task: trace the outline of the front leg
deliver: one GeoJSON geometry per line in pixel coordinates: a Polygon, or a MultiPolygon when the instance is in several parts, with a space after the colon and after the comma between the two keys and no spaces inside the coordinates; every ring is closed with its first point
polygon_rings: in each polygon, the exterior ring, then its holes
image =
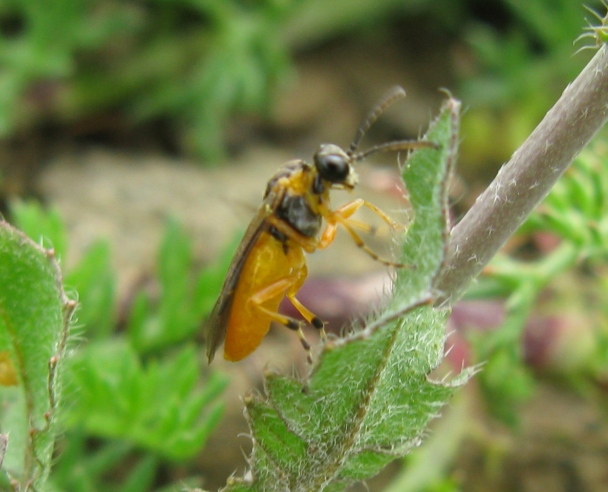
{"type": "MultiPolygon", "coordinates": [[[[357,246],[367,253],[373,259],[386,265],[401,268],[410,268],[411,266],[387,260],[382,258],[370,248],[356,232],[354,227],[360,227],[361,222],[349,218],[364,205],[375,213],[392,228],[399,228],[403,226],[392,219],[378,207],[368,201],[361,199],[357,199],[343,205],[337,209],[324,215],[327,225],[320,238],[318,248],[321,249],[328,247],[335,239],[338,224],[342,225],[349,234],[357,246]]],[[[369,225],[370,230],[374,229],[369,225]]]]}

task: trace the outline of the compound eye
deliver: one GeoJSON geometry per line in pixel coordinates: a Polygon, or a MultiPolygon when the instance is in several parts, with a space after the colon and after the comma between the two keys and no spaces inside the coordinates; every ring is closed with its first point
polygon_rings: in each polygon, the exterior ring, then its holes
{"type": "Polygon", "coordinates": [[[317,154],[315,157],[315,164],[321,178],[324,180],[334,183],[343,183],[349,175],[350,167],[349,163],[345,160],[343,156],[336,154],[317,154]]]}

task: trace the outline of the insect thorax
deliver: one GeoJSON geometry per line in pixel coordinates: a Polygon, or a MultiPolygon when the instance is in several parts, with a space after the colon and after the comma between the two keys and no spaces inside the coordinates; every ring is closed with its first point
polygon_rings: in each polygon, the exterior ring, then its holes
{"type": "Polygon", "coordinates": [[[312,167],[304,161],[299,159],[289,161],[282,166],[271,178],[268,182],[265,190],[264,197],[266,197],[277,184],[279,180],[284,179],[288,179],[291,181],[294,176],[295,175],[303,172],[303,170],[308,170],[312,167]]]}
{"type": "Polygon", "coordinates": [[[289,224],[294,229],[306,237],[315,237],[319,232],[322,225],[322,216],[312,210],[309,206],[305,196],[299,195],[294,195],[286,194],[283,198],[279,206],[276,211],[278,217],[289,224]]]}

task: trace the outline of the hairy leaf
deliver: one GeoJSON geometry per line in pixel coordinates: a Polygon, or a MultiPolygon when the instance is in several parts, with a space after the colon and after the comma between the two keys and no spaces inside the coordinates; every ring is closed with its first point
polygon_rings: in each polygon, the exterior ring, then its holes
{"type": "Polygon", "coordinates": [[[61,276],[52,250],[45,250],[5,222],[0,222],[0,383],[3,387],[0,393],[0,427],[6,439],[6,452],[3,457],[4,480],[9,477],[15,490],[38,490],[45,480],[50,466],[55,435],[54,431],[55,413],[58,397],[57,372],[63,357],[68,332],[69,318],[75,304],[66,298],[61,285],[61,276]]]}

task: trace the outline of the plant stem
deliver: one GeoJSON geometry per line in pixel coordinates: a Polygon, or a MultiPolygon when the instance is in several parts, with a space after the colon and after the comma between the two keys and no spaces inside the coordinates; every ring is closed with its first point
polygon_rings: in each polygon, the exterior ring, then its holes
{"type": "Polygon", "coordinates": [[[453,228],[451,241],[448,246],[444,267],[437,278],[436,287],[440,294],[435,304],[452,304],[461,297],[469,283],[476,276],[545,196],[574,159],[608,120],[608,46],[604,44],[577,78],[567,87],[558,101],[524,143],[501,169],[492,183],[479,198],[459,224],[453,228]]]}

